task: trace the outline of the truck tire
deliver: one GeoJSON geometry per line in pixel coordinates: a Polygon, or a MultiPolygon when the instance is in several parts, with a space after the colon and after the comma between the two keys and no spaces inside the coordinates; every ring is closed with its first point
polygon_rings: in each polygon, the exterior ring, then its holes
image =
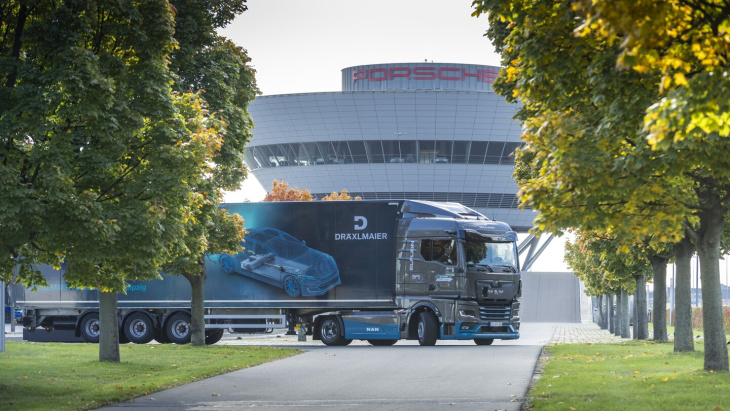
{"type": "Polygon", "coordinates": [[[283,280],[283,287],[285,291],[290,297],[295,298],[301,296],[301,286],[298,281],[295,277],[291,275],[286,275],[283,280]]]}
{"type": "Polygon", "coordinates": [[[205,333],[205,344],[207,345],[211,345],[216,343],[220,341],[222,338],[224,334],[224,329],[213,329],[211,330],[207,330],[205,333]]]}
{"type": "Polygon", "coordinates": [[[145,313],[137,312],[128,316],[124,321],[123,332],[127,339],[131,342],[137,344],[146,344],[153,340],[155,333],[155,328],[153,320],[145,313]]]}
{"type": "Polygon", "coordinates": [[[398,340],[366,340],[373,346],[390,346],[394,345],[397,341],[398,340]]]}
{"type": "Polygon", "coordinates": [[[100,334],[99,314],[95,312],[91,312],[93,313],[86,314],[81,320],[79,324],[80,334],[82,338],[86,341],[90,343],[98,343],[100,334]]]}
{"type": "Polygon", "coordinates": [[[219,263],[223,272],[227,274],[235,273],[236,264],[235,260],[232,255],[226,254],[221,254],[219,258],[219,263]]]}
{"type": "Polygon", "coordinates": [[[474,341],[476,345],[492,345],[494,339],[475,339],[474,341]]]}
{"type": "Polygon", "coordinates": [[[167,338],[167,334],[165,329],[161,327],[155,331],[154,340],[160,344],[169,344],[170,342],[167,338]]]}
{"type": "Polygon", "coordinates": [[[419,314],[417,329],[417,333],[419,344],[422,346],[431,346],[435,345],[438,335],[438,321],[435,315],[427,310],[419,314]]]}
{"type": "Polygon", "coordinates": [[[186,344],[190,343],[191,337],[191,331],[190,326],[191,318],[189,314],[183,312],[179,312],[171,316],[171,317],[167,322],[165,326],[165,332],[169,341],[176,344],[186,344]]]}
{"type": "Polygon", "coordinates": [[[336,316],[328,316],[320,323],[319,330],[321,340],[325,345],[332,346],[342,346],[347,345],[353,341],[350,339],[345,339],[343,336],[343,331],[339,322],[336,316]]]}

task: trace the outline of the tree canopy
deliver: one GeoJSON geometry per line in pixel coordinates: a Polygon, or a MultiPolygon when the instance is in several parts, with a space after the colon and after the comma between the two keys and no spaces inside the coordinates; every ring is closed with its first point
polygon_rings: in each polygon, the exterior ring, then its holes
{"type": "Polygon", "coordinates": [[[278,181],[274,180],[272,190],[268,192],[263,200],[264,202],[285,201],[314,201],[310,191],[305,189],[292,188],[283,180],[278,181]]]}
{"type": "Polygon", "coordinates": [[[719,294],[719,240],[725,218],[729,188],[727,149],[729,132],[727,103],[728,77],[726,72],[728,12],[726,2],[660,1],[599,1],[494,0],[474,2],[476,15],[489,12],[490,28],[488,33],[507,66],[495,84],[497,92],[524,105],[519,115],[524,125],[525,147],[517,156],[521,200],[540,212],[537,230],[556,232],[574,226],[586,231],[603,230],[641,242],[676,243],[691,235],[702,261],[704,310],[706,329],[705,369],[728,370],[727,353],[722,325],[721,298],[719,294]]]}
{"type": "Polygon", "coordinates": [[[195,93],[205,113],[191,126],[189,130],[207,130],[216,137],[211,140],[203,172],[198,179],[188,181],[194,194],[195,201],[189,211],[184,234],[175,239],[175,250],[171,261],[163,266],[164,273],[183,275],[192,286],[191,309],[191,344],[205,345],[204,305],[205,255],[225,253],[234,254],[240,250],[245,231],[240,216],[228,213],[220,208],[224,190],[237,189],[245,178],[244,148],[250,138],[253,125],[247,106],[259,92],[255,82],[255,72],[248,64],[250,60],[245,50],[214,32],[228,24],[237,14],[246,10],[245,0],[205,1],[173,0],[176,23],[174,36],[179,46],[172,54],[170,67],[175,79],[174,87],[180,93],[195,93]]]}
{"type": "Polygon", "coordinates": [[[199,174],[202,158],[189,147],[206,144],[207,133],[187,133],[181,111],[196,110],[193,100],[173,92],[167,62],[173,47],[173,17],[167,1],[136,2],[124,0],[116,2],[78,1],[53,2],[40,0],[31,2],[13,1],[2,5],[0,48],[0,203],[0,273],[8,281],[17,265],[19,279],[26,284],[42,284],[45,280],[33,268],[34,263],[67,264],[66,280],[73,286],[97,288],[115,292],[124,290],[125,279],[156,278],[159,265],[170,255],[168,239],[180,234],[191,194],[186,180],[199,174]]]}
{"type": "Polygon", "coordinates": [[[339,192],[333,192],[320,200],[325,201],[333,201],[354,200],[363,200],[360,196],[353,197],[348,193],[347,189],[344,189],[339,192]]]}

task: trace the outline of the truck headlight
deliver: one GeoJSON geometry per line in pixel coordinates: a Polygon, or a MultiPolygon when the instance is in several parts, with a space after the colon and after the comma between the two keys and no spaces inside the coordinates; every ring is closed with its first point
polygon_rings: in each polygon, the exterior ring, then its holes
{"type": "Polygon", "coordinates": [[[466,309],[460,309],[459,312],[460,316],[463,317],[469,317],[476,318],[476,314],[474,310],[466,309]]]}

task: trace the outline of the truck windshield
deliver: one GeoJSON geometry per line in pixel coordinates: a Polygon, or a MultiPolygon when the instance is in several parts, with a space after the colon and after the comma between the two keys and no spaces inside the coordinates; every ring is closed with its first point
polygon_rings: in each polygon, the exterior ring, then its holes
{"type": "Polygon", "coordinates": [[[515,246],[513,242],[496,242],[466,241],[466,254],[467,266],[477,266],[498,267],[511,267],[516,273],[517,269],[515,246]]]}

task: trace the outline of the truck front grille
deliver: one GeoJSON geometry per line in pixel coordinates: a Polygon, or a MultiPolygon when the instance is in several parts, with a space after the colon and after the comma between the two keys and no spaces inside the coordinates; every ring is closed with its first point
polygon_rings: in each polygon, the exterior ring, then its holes
{"type": "Polygon", "coordinates": [[[510,318],[511,311],[511,307],[499,306],[488,306],[480,305],[479,307],[480,319],[486,321],[492,321],[509,322],[510,318]]]}

